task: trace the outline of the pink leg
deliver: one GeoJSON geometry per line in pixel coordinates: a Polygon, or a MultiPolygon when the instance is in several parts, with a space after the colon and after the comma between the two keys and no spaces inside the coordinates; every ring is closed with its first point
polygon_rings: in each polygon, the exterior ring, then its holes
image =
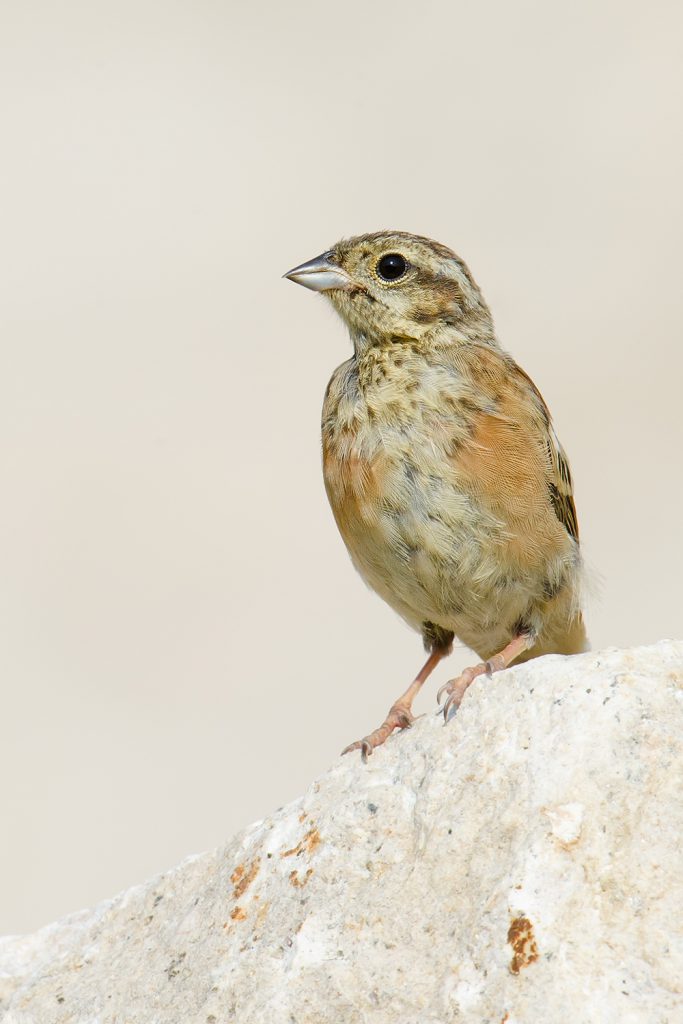
{"type": "Polygon", "coordinates": [[[341,754],[345,754],[359,748],[365,761],[375,748],[383,744],[393,731],[397,728],[403,729],[411,726],[415,719],[412,713],[412,703],[425,681],[444,656],[450,653],[450,647],[433,651],[420,671],[408,688],[391,707],[383,723],[375,730],[361,740],[355,742],[346,747],[341,754]]]}
{"type": "Polygon", "coordinates": [[[439,704],[444,694],[449,695],[443,708],[444,720],[447,720],[450,710],[458,708],[468,687],[479,676],[485,673],[490,676],[495,672],[500,671],[508,667],[515,658],[534,645],[536,637],[530,634],[526,633],[518,635],[500,652],[487,661],[472,667],[464,669],[460,676],[444,684],[438,691],[437,700],[439,704]]]}

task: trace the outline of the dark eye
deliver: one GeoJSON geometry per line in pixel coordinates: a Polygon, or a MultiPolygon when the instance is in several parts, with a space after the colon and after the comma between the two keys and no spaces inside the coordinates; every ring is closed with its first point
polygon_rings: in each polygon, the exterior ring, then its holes
{"type": "Polygon", "coordinates": [[[402,255],[395,253],[390,253],[382,257],[378,262],[376,269],[379,276],[383,279],[389,281],[394,281],[400,278],[406,272],[407,266],[406,261],[402,255]]]}

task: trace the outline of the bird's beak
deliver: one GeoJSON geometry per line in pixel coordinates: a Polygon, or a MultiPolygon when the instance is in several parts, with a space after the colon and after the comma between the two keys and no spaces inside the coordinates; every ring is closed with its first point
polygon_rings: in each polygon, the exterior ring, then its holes
{"type": "Polygon", "coordinates": [[[294,268],[285,274],[284,277],[312,290],[321,292],[333,290],[352,290],[355,286],[351,279],[333,260],[331,250],[294,268]]]}

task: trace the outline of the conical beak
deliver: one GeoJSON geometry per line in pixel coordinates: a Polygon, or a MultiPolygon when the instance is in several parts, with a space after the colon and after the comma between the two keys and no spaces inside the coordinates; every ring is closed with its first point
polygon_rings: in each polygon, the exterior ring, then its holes
{"type": "Polygon", "coordinates": [[[333,261],[332,252],[329,251],[296,267],[282,276],[312,290],[321,292],[333,290],[351,290],[355,287],[352,281],[344,271],[333,261]]]}

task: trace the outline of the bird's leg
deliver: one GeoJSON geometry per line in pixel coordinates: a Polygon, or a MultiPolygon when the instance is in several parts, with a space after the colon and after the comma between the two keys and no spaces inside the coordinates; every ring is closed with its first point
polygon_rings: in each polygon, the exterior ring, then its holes
{"type": "Polygon", "coordinates": [[[510,643],[500,652],[488,660],[473,667],[465,668],[459,677],[449,681],[440,688],[437,694],[437,702],[440,703],[444,694],[449,695],[443,708],[444,720],[447,721],[450,710],[458,708],[467,689],[476,677],[486,673],[490,678],[493,673],[507,668],[515,658],[534,645],[536,638],[535,634],[527,632],[517,634],[510,643]]]}
{"type": "Polygon", "coordinates": [[[411,726],[415,719],[412,713],[412,703],[425,681],[443,657],[450,653],[450,646],[436,649],[432,652],[420,671],[407,689],[392,705],[383,723],[378,728],[362,739],[351,744],[341,752],[345,754],[356,749],[361,749],[363,761],[372,753],[373,749],[383,744],[395,728],[405,729],[411,726]]]}

